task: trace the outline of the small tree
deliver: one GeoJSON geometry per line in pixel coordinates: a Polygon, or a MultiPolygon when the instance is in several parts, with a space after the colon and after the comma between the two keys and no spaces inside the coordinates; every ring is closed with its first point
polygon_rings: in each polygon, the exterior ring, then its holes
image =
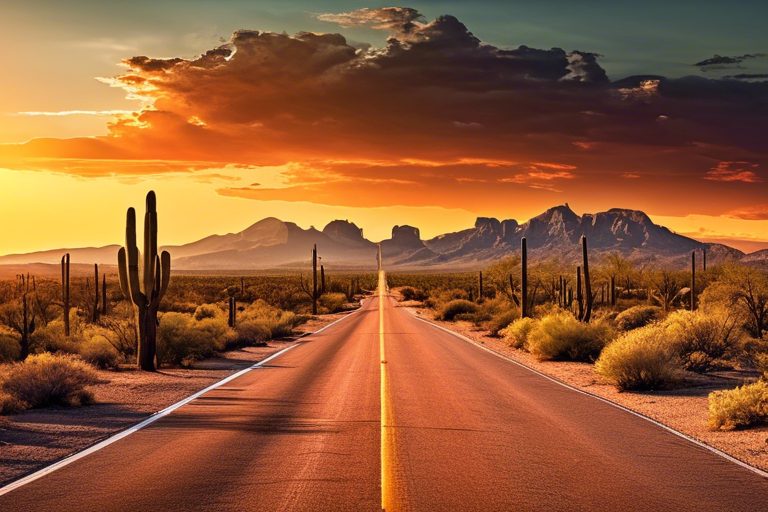
{"type": "Polygon", "coordinates": [[[722,302],[737,309],[743,319],[746,331],[755,338],[762,338],[768,329],[768,271],[759,268],[730,263],[722,267],[719,279],[708,287],[702,295],[702,301],[710,302],[722,302]]]}

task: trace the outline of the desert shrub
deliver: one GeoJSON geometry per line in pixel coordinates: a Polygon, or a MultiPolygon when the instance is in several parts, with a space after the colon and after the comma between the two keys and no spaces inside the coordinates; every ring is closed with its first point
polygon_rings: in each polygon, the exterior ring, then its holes
{"type": "Polygon", "coordinates": [[[697,372],[704,372],[712,369],[717,361],[731,354],[734,349],[738,346],[740,333],[736,326],[726,318],[712,312],[706,313],[700,312],[678,311],[671,314],[663,323],[670,342],[676,349],[681,358],[686,369],[697,372]]]}
{"type": "Polygon", "coordinates": [[[491,319],[487,322],[486,326],[492,336],[499,336],[502,330],[506,329],[511,324],[518,318],[519,314],[516,310],[512,309],[501,311],[493,315],[491,319]]]}
{"type": "Polygon", "coordinates": [[[235,332],[229,327],[225,318],[222,316],[217,318],[205,318],[202,320],[193,322],[194,328],[202,333],[204,337],[208,338],[215,350],[222,350],[234,342],[236,338],[235,332]]]}
{"type": "Polygon", "coordinates": [[[676,381],[679,377],[681,367],[675,349],[668,343],[664,328],[657,324],[651,324],[625,333],[604,348],[596,362],[595,368],[596,372],[614,384],[621,390],[657,389],[676,381]]]}
{"type": "Polygon", "coordinates": [[[637,305],[624,310],[615,317],[615,322],[618,329],[625,331],[642,327],[661,318],[663,313],[661,308],[655,306],[641,305],[637,305]]]}
{"type": "Polygon", "coordinates": [[[500,333],[509,342],[510,346],[517,348],[524,348],[526,345],[528,337],[530,333],[538,322],[532,318],[526,318],[518,318],[500,333]]]}
{"type": "Polygon", "coordinates": [[[461,299],[466,300],[470,297],[466,291],[466,290],[456,288],[454,289],[441,289],[443,288],[430,291],[429,297],[424,302],[425,306],[430,308],[439,309],[445,304],[452,301],[461,299]]]}
{"type": "Polygon", "coordinates": [[[120,359],[120,355],[116,349],[105,336],[99,334],[82,340],[78,345],[78,352],[82,359],[100,368],[117,368],[120,359]]]}
{"type": "Polygon", "coordinates": [[[306,321],[307,317],[297,315],[289,311],[284,311],[278,308],[272,306],[261,300],[257,300],[245,308],[241,315],[241,323],[249,323],[259,324],[270,331],[270,335],[267,339],[279,338],[289,336],[295,327],[306,321]]]}
{"type": "Polygon", "coordinates": [[[252,320],[244,320],[246,321],[239,322],[236,327],[237,338],[237,342],[243,345],[258,344],[262,344],[272,338],[272,333],[270,329],[265,323],[252,320]]]}
{"type": "Polygon", "coordinates": [[[443,305],[438,314],[437,318],[441,320],[451,321],[455,320],[458,315],[474,314],[478,308],[477,304],[463,299],[455,299],[457,300],[452,300],[443,305]]]}
{"type": "Polygon", "coordinates": [[[97,375],[92,367],[73,355],[42,353],[29,356],[25,361],[13,364],[0,378],[0,388],[2,392],[0,398],[4,413],[54,404],[72,406],[77,406],[92,402],[94,395],[84,387],[98,382],[97,375]]]}
{"type": "MultiPolygon", "coordinates": [[[[68,337],[64,336],[64,325],[62,320],[55,320],[44,326],[37,327],[30,337],[30,347],[32,352],[52,352],[77,353],[77,342],[76,338],[72,336],[68,337]]],[[[73,328],[70,332],[77,332],[73,328]]]]}
{"type": "Polygon", "coordinates": [[[400,289],[400,292],[402,296],[404,301],[421,301],[425,300],[428,296],[424,290],[409,286],[407,286],[400,289]]]}
{"type": "Polygon", "coordinates": [[[214,304],[202,304],[196,308],[193,315],[194,319],[198,321],[206,319],[215,318],[221,316],[225,313],[221,308],[214,304]]]}
{"type": "Polygon", "coordinates": [[[342,293],[325,293],[319,297],[319,304],[324,313],[335,313],[343,310],[346,302],[346,295],[342,293]]]}
{"type": "Polygon", "coordinates": [[[586,361],[593,360],[611,338],[612,331],[609,325],[603,322],[585,323],[581,322],[568,312],[561,312],[546,316],[537,322],[536,326],[529,334],[527,340],[527,349],[541,360],[565,360],[586,361]]]}
{"type": "Polygon", "coordinates": [[[0,363],[14,361],[19,358],[21,351],[21,347],[17,338],[9,333],[0,333],[0,363]]]}
{"type": "Polygon", "coordinates": [[[709,395],[708,400],[709,417],[708,422],[709,427],[714,430],[728,430],[755,425],[768,421],[768,384],[764,381],[758,381],[751,384],[744,385],[731,390],[716,391],[709,395]]]}
{"type": "Polygon", "coordinates": [[[757,354],[756,354],[754,358],[755,366],[757,370],[761,372],[763,379],[768,379],[768,353],[762,352],[757,354]]]}
{"type": "Polygon", "coordinates": [[[181,313],[168,312],[161,317],[157,332],[157,351],[159,362],[174,364],[189,365],[192,361],[213,355],[215,351],[223,349],[227,343],[233,340],[235,335],[228,327],[224,318],[207,318],[197,322],[193,316],[181,313]]]}

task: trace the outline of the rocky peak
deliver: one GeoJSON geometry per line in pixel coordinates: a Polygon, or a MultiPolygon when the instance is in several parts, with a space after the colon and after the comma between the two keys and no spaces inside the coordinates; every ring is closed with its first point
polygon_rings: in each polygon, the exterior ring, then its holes
{"type": "Polygon", "coordinates": [[[392,230],[392,241],[398,244],[410,245],[415,243],[421,245],[420,232],[418,228],[406,225],[401,226],[395,225],[392,230]]]}
{"type": "Polygon", "coordinates": [[[325,226],[325,228],[321,231],[330,238],[336,241],[343,242],[356,242],[360,243],[365,242],[363,235],[363,230],[353,223],[347,220],[335,220],[325,226]]]}

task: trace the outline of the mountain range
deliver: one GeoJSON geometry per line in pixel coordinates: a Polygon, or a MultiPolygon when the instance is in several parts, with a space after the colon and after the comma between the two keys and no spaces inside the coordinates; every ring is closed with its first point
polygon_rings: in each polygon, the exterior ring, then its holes
{"type": "MultiPolygon", "coordinates": [[[[580,257],[579,240],[582,235],[587,235],[591,254],[598,256],[602,253],[617,251],[632,259],[670,264],[683,265],[693,250],[705,250],[709,261],[714,262],[730,259],[754,263],[768,263],[768,249],[747,254],[726,245],[702,242],[675,233],[655,223],[642,211],[616,208],[592,214],[578,215],[566,204],[551,208],[523,223],[486,217],[477,218],[474,227],[428,239],[422,239],[418,228],[406,225],[393,227],[391,237],[380,242],[385,266],[407,269],[477,268],[519,250],[521,238],[525,237],[532,258],[556,258],[567,261],[575,260],[580,257]]],[[[317,244],[322,263],[329,267],[344,268],[375,268],[377,244],[365,238],[361,228],[346,220],[333,220],[320,231],[314,228],[304,229],[294,223],[266,217],[238,233],[209,236],[191,243],[162,248],[171,252],[174,269],[190,271],[271,269],[307,266],[313,244],[317,244]]],[[[0,265],[57,264],[63,252],[69,252],[73,262],[115,265],[118,244],[103,247],[60,249],[23,254],[0,256],[0,265]]]]}

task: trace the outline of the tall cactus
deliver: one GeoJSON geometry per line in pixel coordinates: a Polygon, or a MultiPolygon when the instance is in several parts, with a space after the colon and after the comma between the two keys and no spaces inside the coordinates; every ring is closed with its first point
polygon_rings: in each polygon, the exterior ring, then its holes
{"type": "Polygon", "coordinates": [[[693,311],[696,309],[696,271],[695,250],[691,252],[691,274],[690,297],[690,310],[693,311]]]}
{"type": "Polygon", "coordinates": [[[102,290],[101,311],[101,315],[107,315],[108,311],[107,298],[107,291],[106,272],[102,276],[102,285],[101,292],[102,290]]]}
{"type": "Polygon", "coordinates": [[[312,250],[312,277],[313,281],[312,290],[312,314],[317,316],[318,310],[318,286],[317,263],[317,247],[315,243],[312,250]]]}
{"type": "Polygon", "coordinates": [[[482,301],[484,296],[484,290],[483,275],[482,271],[479,271],[479,277],[478,275],[479,284],[478,282],[479,288],[479,300],[482,301]]]}
{"type": "Polygon", "coordinates": [[[236,318],[237,304],[235,295],[231,295],[229,298],[229,311],[228,324],[230,328],[235,328],[237,320],[236,318]]]}
{"type": "Polygon", "coordinates": [[[120,284],[123,295],[133,303],[138,313],[139,320],[138,363],[139,368],[146,371],[154,371],[156,367],[156,348],[157,316],[159,304],[169,285],[171,261],[170,254],[164,250],[160,256],[157,252],[157,217],[155,192],[151,191],[146,196],[146,210],[144,224],[144,240],[143,263],[141,269],[139,264],[140,254],[137,244],[136,227],[136,216],[134,208],[128,208],[126,223],[126,244],[118,251],[118,263],[120,284]]]}
{"type": "Polygon", "coordinates": [[[580,319],[584,322],[590,322],[593,304],[593,300],[589,270],[587,240],[586,236],[581,236],[582,252],[582,266],[584,283],[585,305],[584,312],[580,319]]]}
{"type": "Polygon", "coordinates": [[[99,287],[99,274],[98,265],[97,262],[94,266],[94,282],[95,290],[93,307],[92,316],[92,321],[95,323],[99,321],[100,311],[99,302],[100,298],[99,287]]]}
{"type": "Polygon", "coordinates": [[[62,299],[63,311],[64,333],[66,337],[70,336],[70,314],[69,316],[70,308],[70,254],[68,253],[62,256],[61,262],[62,284],[62,299]]]}
{"type": "Polygon", "coordinates": [[[324,265],[321,264],[320,267],[321,282],[320,291],[321,295],[326,293],[326,278],[325,274],[324,265]]]}
{"type": "Polygon", "coordinates": [[[527,241],[524,236],[521,240],[521,317],[525,318],[530,316],[528,308],[529,304],[528,295],[528,285],[527,262],[527,241]]]}
{"type": "Polygon", "coordinates": [[[582,319],[584,312],[584,298],[582,290],[582,276],[581,267],[577,265],[576,270],[576,292],[577,312],[576,316],[580,321],[582,319]]]}

